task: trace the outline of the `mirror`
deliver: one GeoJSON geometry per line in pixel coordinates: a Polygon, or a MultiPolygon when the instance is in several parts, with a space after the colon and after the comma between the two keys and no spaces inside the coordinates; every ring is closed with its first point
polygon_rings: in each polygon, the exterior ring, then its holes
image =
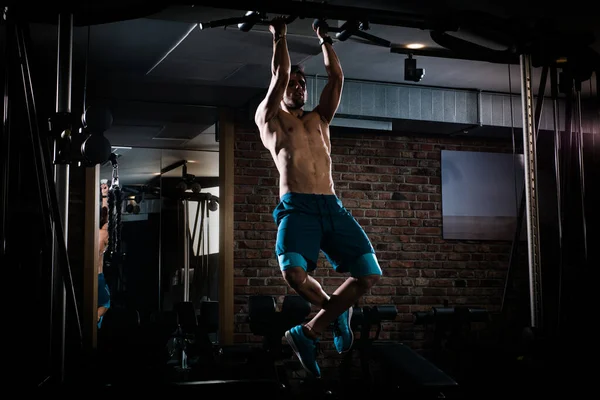
{"type": "Polygon", "coordinates": [[[120,216],[115,207],[109,215],[120,222],[112,231],[116,247],[110,246],[104,257],[102,270],[110,295],[110,307],[104,322],[125,311],[139,320],[140,325],[156,320],[162,313],[172,311],[179,302],[190,301],[198,311],[202,302],[217,301],[219,236],[219,155],[216,134],[216,110],[203,108],[203,123],[195,113],[188,122],[185,115],[197,112],[197,107],[168,105],[169,113],[159,113],[155,104],[115,100],[102,106],[110,108],[114,119],[112,126],[105,134],[111,143],[113,158],[100,167],[100,180],[107,180],[111,190],[116,185],[121,193],[120,216]]]}
{"type": "Polygon", "coordinates": [[[110,161],[101,165],[99,177],[113,186],[113,173],[117,173],[121,202],[110,214],[119,228],[110,231],[117,246],[105,252],[101,270],[109,292],[110,304],[97,332],[97,343],[100,362],[110,374],[102,379],[119,379],[122,365],[128,365],[127,360],[160,368],[165,364],[165,349],[169,360],[172,355],[168,348],[182,320],[177,308],[183,302],[191,302],[190,322],[211,304],[211,313],[202,313],[203,318],[210,314],[212,338],[218,337],[218,319],[217,315],[219,248],[219,145],[217,131],[218,110],[211,96],[232,96],[229,92],[221,90],[197,90],[187,82],[174,87],[168,82],[177,72],[170,73],[166,81],[150,71],[164,53],[151,36],[161,30],[161,38],[167,41],[180,40],[182,33],[190,31],[186,24],[164,24],[148,32],[141,27],[146,21],[133,20],[121,23],[83,27],[74,33],[74,44],[79,62],[76,69],[80,78],[73,81],[83,86],[72,90],[82,98],[84,110],[109,111],[112,118],[98,129],[110,143],[116,166],[110,161]],[[134,46],[121,54],[137,52],[136,63],[122,63],[113,51],[126,48],[125,42],[134,46]],[[115,36],[112,32],[114,26],[120,31],[115,36]]]}
{"type": "Polygon", "coordinates": [[[147,316],[160,306],[159,292],[158,288],[160,273],[161,201],[160,175],[162,149],[136,148],[124,146],[112,146],[112,153],[116,155],[116,166],[109,162],[101,166],[99,178],[108,180],[109,190],[114,190],[115,184],[120,188],[122,200],[120,207],[120,225],[118,221],[119,216],[115,209],[111,214],[116,216],[116,233],[112,238],[117,246],[110,246],[105,253],[102,270],[110,292],[110,308],[137,310],[141,316],[147,316]]]}

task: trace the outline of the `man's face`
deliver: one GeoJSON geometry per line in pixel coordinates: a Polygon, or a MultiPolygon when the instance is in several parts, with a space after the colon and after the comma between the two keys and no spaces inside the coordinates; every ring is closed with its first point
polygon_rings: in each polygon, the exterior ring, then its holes
{"type": "Polygon", "coordinates": [[[296,73],[290,74],[290,79],[287,86],[283,100],[287,108],[292,109],[300,109],[305,105],[307,97],[306,81],[302,74],[296,73]]]}

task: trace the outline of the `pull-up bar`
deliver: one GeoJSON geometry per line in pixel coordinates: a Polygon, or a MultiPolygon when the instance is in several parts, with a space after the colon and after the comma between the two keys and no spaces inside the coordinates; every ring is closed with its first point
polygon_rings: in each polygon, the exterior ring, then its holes
{"type": "MultiPolygon", "coordinates": [[[[391,53],[397,53],[498,63],[520,65],[519,55],[527,53],[532,56],[533,66],[550,66],[555,64],[556,60],[568,58],[577,60],[578,66],[587,65],[585,69],[599,69],[600,55],[590,47],[594,40],[594,36],[592,32],[558,30],[549,23],[540,20],[529,23],[474,10],[461,10],[444,7],[438,7],[432,10],[425,10],[412,6],[412,12],[402,12],[387,10],[335,5],[302,1],[274,1],[248,2],[243,4],[244,10],[240,8],[240,2],[220,1],[204,1],[202,6],[222,9],[239,10],[241,16],[213,21],[200,21],[199,26],[203,29],[232,25],[237,25],[240,30],[247,32],[256,24],[267,24],[269,20],[267,13],[274,15],[289,15],[291,20],[308,18],[319,20],[335,19],[345,23],[340,27],[330,27],[329,31],[338,33],[336,38],[341,41],[352,35],[358,36],[377,45],[390,48],[391,53]],[[420,29],[430,31],[431,39],[442,48],[415,50],[379,37],[364,32],[372,24],[420,29]],[[479,38],[499,45],[502,50],[494,49],[454,36],[448,33],[461,31],[474,38],[479,38]],[[245,11],[252,8],[256,11],[245,11]]],[[[183,2],[190,5],[195,2],[183,2]]]]}
{"type": "MultiPolygon", "coordinates": [[[[424,29],[429,29],[433,28],[426,16],[418,13],[409,13],[356,7],[346,6],[332,5],[325,3],[298,1],[264,1],[240,3],[241,2],[230,2],[226,1],[204,1],[198,6],[245,11],[253,8],[256,12],[269,13],[276,15],[293,15],[300,19],[326,19],[349,20],[364,19],[376,24],[395,26],[400,26],[424,29]],[[239,8],[242,4],[246,9],[239,8]]],[[[179,2],[178,5],[195,5],[195,2],[179,2]]],[[[449,26],[444,29],[451,29],[449,26]]]]}

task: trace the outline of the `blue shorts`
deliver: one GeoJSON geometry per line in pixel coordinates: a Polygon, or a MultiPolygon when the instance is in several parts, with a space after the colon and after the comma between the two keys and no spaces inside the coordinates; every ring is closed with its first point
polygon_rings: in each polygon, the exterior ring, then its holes
{"type": "MultiPolygon", "coordinates": [[[[110,308],[110,292],[103,273],[99,273],[98,276],[98,296],[97,307],[103,307],[110,308]]],[[[98,320],[98,328],[102,327],[101,326],[104,315],[98,320]]]]}
{"type": "Polygon", "coordinates": [[[373,246],[363,229],[335,195],[324,195],[293,193],[287,193],[281,197],[280,202],[273,212],[273,217],[278,227],[276,246],[276,252],[281,270],[285,270],[291,267],[302,267],[308,272],[315,270],[320,251],[322,251],[336,272],[344,273],[349,272],[354,278],[369,275],[382,275],[382,271],[378,263],[373,246]]]}

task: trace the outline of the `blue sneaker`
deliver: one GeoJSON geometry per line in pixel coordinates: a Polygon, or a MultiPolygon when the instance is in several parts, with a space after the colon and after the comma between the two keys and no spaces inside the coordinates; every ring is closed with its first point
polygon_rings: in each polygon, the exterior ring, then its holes
{"type": "Polygon", "coordinates": [[[350,308],[338,316],[337,320],[333,323],[333,339],[334,345],[337,351],[341,354],[348,351],[352,346],[354,338],[353,332],[351,328],[351,321],[353,309],[351,306],[350,308]]]}
{"type": "Polygon", "coordinates": [[[304,369],[315,377],[320,379],[321,375],[321,371],[316,361],[316,351],[315,340],[310,339],[305,336],[302,329],[302,325],[297,325],[286,332],[285,337],[287,341],[300,361],[304,369]]]}

